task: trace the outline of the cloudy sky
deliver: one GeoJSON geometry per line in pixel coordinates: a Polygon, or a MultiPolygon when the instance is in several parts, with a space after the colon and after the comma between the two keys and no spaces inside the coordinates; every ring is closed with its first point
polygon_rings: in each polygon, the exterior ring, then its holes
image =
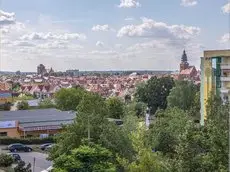
{"type": "Polygon", "coordinates": [[[76,69],[85,70],[111,70],[130,69],[169,70],[174,70],[178,69],[178,65],[183,49],[186,49],[189,58],[189,62],[199,67],[199,60],[202,55],[203,50],[210,49],[214,49],[229,48],[229,21],[230,5],[227,0],[19,0],[1,0],[0,9],[1,44],[0,49],[0,70],[14,71],[18,70],[25,71],[36,71],[36,66],[41,63],[48,67],[52,67],[56,70],[76,69]]]}

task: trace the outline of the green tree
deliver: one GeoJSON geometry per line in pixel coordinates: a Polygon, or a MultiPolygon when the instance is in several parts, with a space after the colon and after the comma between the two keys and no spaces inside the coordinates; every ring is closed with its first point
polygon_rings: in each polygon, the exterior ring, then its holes
{"type": "Polygon", "coordinates": [[[83,143],[81,142],[83,138],[87,138],[89,133],[88,131],[90,131],[90,140],[96,143],[100,140],[100,135],[105,127],[103,126],[108,124],[108,120],[106,119],[108,114],[108,111],[107,106],[103,98],[97,94],[89,92],[87,92],[83,97],[81,102],[80,103],[77,108],[77,116],[74,123],[70,125],[65,127],[60,135],[57,136],[57,146],[51,151],[50,158],[54,159],[61,155],[61,154],[65,153],[69,154],[68,153],[73,149],[78,147],[83,143]]]}
{"type": "Polygon", "coordinates": [[[151,147],[163,153],[163,155],[173,158],[175,154],[176,147],[178,143],[179,136],[186,131],[184,127],[189,120],[188,115],[182,110],[178,108],[170,108],[165,110],[161,110],[156,113],[156,117],[155,121],[153,125],[151,125],[149,132],[148,130],[149,143],[151,147]]]}
{"type": "Polygon", "coordinates": [[[107,124],[109,125],[104,125],[104,127],[103,131],[100,136],[99,143],[103,145],[103,146],[111,151],[114,155],[118,154],[120,158],[121,157],[124,158],[130,161],[132,161],[135,155],[135,151],[133,147],[131,137],[131,133],[136,132],[137,130],[138,118],[133,115],[126,115],[123,120],[124,122],[122,127],[116,125],[112,123],[107,124]]]}
{"type": "Polygon", "coordinates": [[[196,97],[198,90],[197,86],[195,85],[190,81],[177,81],[174,88],[172,88],[172,89],[168,97],[167,96],[168,107],[177,107],[184,110],[190,110],[195,105],[196,97]]]}
{"type": "Polygon", "coordinates": [[[105,171],[110,172],[114,172],[116,171],[115,166],[113,163],[114,162],[112,153],[107,149],[95,144],[90,144],[88,145],[82,145],[79,147],[75,149],[73,149],[69,155],[65,154],[62,155],[56,159],[55,158],[54,165],[54,171],[60,171],[73,172],[77,171],[82,172],[94,172],[98,171],[102,172],[105,171]]]}
{"type": "Polygon", "coordinates": [[[1,153],[0,156],[0,167],[8,167],[12,165],[14,161],[13,162],[13,158],[9,155],[1,153]]]}
{"type": "Polygon", "coordinates": [[[55,94],[55,102],[58,109],[66,111],[67,110],[71,110],[75,111],[77,106],[78,106],[81,101],[83,96],[85,92],[86,91],[81,88],[72,88],[64,89],[64,88],[60,90],[55,94]]]}
{"type": "Polygon", "coordinates": [[[165,172],[169,171],[168,163],[162,159],[161,155],[158,154],[153,152],[152,151],[151,147],[147,146],[145,142],[145,133],[146,129],[142,127],[138,127],[137,129],[139,129],[136,131],[131,133],[132,144],[133,144],[134,149],[137,153],[134,160],[132,162],[128,161],[124,158],[117,157],[117,161],[124,167],[124,171],[131,172],[165,172]]]}
{"type": "Polygon", "coordinates": [[[109,117],[111,118],[120,119],[124,117],[124,104],[119,98],[115,97],[113,97],[109,98],[106,102],[108,107],[109,113],[109,117]]]}
{"type": "Polygon", "coordinates": [[[45,99],[40,102],[39,103],[39,108],[44,109],[51,108],[55,108],[56,106],[55,105],[52,101],[52,99],[48,98],[45,99]]]}
{"type": "Polygon", "coordinates": [[[127,114],[132,113],[139,118],[144,117],[145,117],[147,106],[145,103],[141,102],[138,102],[135,101],[131,102],[132,103],[126,105],[125,109],[127,114]]]}
{"type": "Polygon", "coordinates": [[[18,110],[28,110],[29,109],[29,105],[27,101],[20,101],[22,102],[18,102],[17,107],[18,110]]]}
{"type": "Polygon", "coordinates": [[[172,78],[170,77],[163,77],[159,78],[155,77],[153,77],[149,80],[148,80],[146,84],[141,84],[143,85],[138,86],[136,91],[135,96],[137,100],[145,103],[149,106],[150,109],[152,114],[153,114],[157,111],[158,107],[160,109],[165,109],[167,106],[167,96],[169,95],[170,91],[173,87],[174,86],[174,82],[172,78]]]}

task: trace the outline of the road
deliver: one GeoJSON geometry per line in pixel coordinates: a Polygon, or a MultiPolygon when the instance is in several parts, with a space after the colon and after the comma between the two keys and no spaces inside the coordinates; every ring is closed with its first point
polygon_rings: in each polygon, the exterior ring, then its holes
{"type": "MultiPolygon", "coordinates": [[[[35,156],[35,171],[33,172],[41,172],[41,171],[46,169],[50,167],[52,164],[52,162],[46,160],[47,156],[47,154],[36,152],[17,152],[21,157],[21,159],[27,163],[31,163],[32,168],[33,168],[33,164],[34,158],[35,156]]],[[[9,152],[3,149],[7,146],[1,145],[0,146],[0,153],[5,153],[9,152]]]]}
{"type": "Polygon", "coordinates": [[[27,153],[22,152],[24,153],[18,153],[21,157],[21,159],[27,163],[31,163],[32,167],[33,170],[34,159],[35,157],[35,171],[33,172],[41,172],[41,171],[46,169],[50,167],[52,164],[52,162],[46,160],[47,156],[46,154],[35,152],[28,152],[30,153],[26,152],[27,153]]]}

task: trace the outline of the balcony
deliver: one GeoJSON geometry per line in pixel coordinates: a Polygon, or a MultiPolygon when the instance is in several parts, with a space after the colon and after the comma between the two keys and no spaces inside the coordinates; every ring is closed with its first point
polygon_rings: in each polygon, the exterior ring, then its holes
{"type": "Polygon", "coordinates": [[[230,64],[221,64],[221,69],[230,69],[230,64]]]}
{"type": "Polygon", "coordinates": [[[226,88],[221,88],[220,91],[222,94],[228,94],[230,91],[230,89],[226,88]]]}
{"type": "Polygon", "coordinates": [[[222,76],[221,79],[222,82],[230,82],[230,76],[222,76]]]}

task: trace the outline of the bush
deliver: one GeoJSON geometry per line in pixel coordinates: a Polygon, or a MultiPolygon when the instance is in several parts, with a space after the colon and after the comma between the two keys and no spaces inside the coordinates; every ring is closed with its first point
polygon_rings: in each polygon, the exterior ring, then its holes
{"type": "Polygon", "coordinates": [[[29,109],[29,105],[27,101],[22,101],[17,104],[17,109],[20,110],[25,110],[29,109]]]}
{"type": "Polygon", "coordinates": [[[12,165],[14,161],[12,157],[9,155],[5,154],[1,153],[3,154],[0,154],[0,167],[8,167],[12,165]]]}
{"type": "Polygon", "coordinates": [[[40,139],[42,138],[15,138],[5,137],[1,137],[0,139],[0,143],[4,145],[7,145],[15,143],[29,144],[42,144],[50,142],[52,142],[50,143],[54,142],[54,138],[52,137],[44,138],[40,139]]]}

